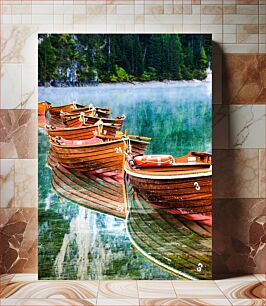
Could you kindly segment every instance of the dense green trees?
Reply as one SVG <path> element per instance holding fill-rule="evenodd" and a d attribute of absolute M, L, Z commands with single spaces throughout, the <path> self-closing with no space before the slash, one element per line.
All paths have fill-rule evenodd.
<path fill-rule="evenodd" d="M 80 34 L 76 35 L 72 34 L 57 34 L 45 35 L 39 35 L 39 52 L 38 56 L 39 74 L 39 82 L 55 80 L 67 81 L 67 70 L 75 71 L 75 75 L 79 83 L 85 83 L 90 80 L 97 80 L 103 82 L 140 81 L 161 80 L 204 79 L 206 76 L 206 70 L 211 60 L 211 35 L 163 34 L 125 34 L 121 35 L 101 34 Z"/>

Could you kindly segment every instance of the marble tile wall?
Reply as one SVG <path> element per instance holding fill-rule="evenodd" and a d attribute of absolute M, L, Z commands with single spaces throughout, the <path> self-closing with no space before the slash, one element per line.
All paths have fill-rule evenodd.
<path fill-rule="evenodd" d="M 214 277 L 227 276 L 237 273 L 262 273 L 266 270 L 261 260 L 265 251 L 265 83 L 264 75 L 265 65 L 265 0 L 53 0 L 0 0 L 1 74 L 0 91 L 1 95 L 0 142 L 1 166 L 0 170 L 1 186 L 1 215 L 0 230 L 4 243 L 0 248 L 1 271 L 11 273 L 29 273 L 37 271 L 37 140 L 37 34 L 55 32 L 97 33 L 104 32 L 115 33 L 164 32 L 175 33 L 212 33 L 214 42 L 213 53 L 213 137 L 214 159 L 214 214 L 213 267 Z"/>

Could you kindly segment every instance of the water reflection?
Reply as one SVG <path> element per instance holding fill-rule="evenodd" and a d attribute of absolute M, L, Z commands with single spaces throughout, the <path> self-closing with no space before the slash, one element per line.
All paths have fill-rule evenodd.
<path fill-rule="evenodd" d="M 129 212 L 126 225 L 128 234 L 132 243 L 141 254 L 153 263 L 166 270 L 182 278 L 189 279 L 207 279 L 211 278 L 211 227 L 207 225 L 202 215 L 197 218 L 197 214 L 186 216 L 182 216 L 171 214 L 164 210 L 155 208 L 143 199 L 139 193 L 127 182 L 127 192 L 129 208 Z M 210 217 L 206 216 L 207 220 Z"/>
<path fill-rule="evenodd" d="M 50 151 L 48 157 L 48 162 L 52 167 L 52 176 L 51 183 L 56 192 L 60 197 L 61 201 L 64 198 L 73 202 L 91 209 L 117 217 L 125 219 L 127 210 L 126 207 L 125 191 L 123 179 L 117 176 L 112 177 L 101 175 L 95 175 L 84 172 L 80 172 L 72 169 L 66 169 L 61 165 L 56 163 L 56 160 L 51 155 Z"/>

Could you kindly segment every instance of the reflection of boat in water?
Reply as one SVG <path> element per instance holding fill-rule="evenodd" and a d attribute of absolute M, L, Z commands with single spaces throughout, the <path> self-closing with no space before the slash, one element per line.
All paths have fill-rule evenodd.
<path fill-rule="evenodd" d="M 53 187 L 58 195 L 63 198 L 78 204 L 97 211 L 117 217 L 122 218 L 126 218 L 126 207 L 124 181 L 118 177 L 108 177 L 79 172 L 71 169 L 67 169 L 60 165 L 55 165 L 54 161 L 50 158 L 49 163 L 52 167 L 52 178 L 51 182 Z"/>
<path fill-rule="evenodd" d="M 134 187 L 146 201 L 158 208 L 164 209 L 173 214 L 207 213 L 212 211 L 212 177 L 211 154 L 200 152 L 192 152 L 180 158 L 175 159 L 171 156 L 143 156 L 134 158 L 125 164 L 125 170 L 131 182 Z"/>
<path fill-rule="evenodd" d="M 200 221 L 185 220 L 184 216 L 170 214 L 162 209 L 156 209 L 141 197 L 127 181 L 127 191 L 129 211 L 126 224 L 128 235 L 133 246 L 145 257 L 154 264 L 181 278 L 190 279 L 211 279 L 211 258 L 212 254 L 211 245 L 211 227 L 206 225 Z"/>

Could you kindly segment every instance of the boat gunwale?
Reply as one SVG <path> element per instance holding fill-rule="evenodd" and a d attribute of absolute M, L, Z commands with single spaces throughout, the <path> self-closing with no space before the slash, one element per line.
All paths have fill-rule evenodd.
<path fill-rule="evenodd" d="M 203 170 L 193 170 L 195 171 L 187 170 L 180 171 L 179 170 L 180 174 L 176 173 L 179 171 L 175 171 L 173 174 L 165 172 L 158 172 L 161 174 L 157 174 L 154 172 L 150 172 L 146 171 L 146 173 L 141 173 L 137 171 L 134 168 L 134 170 L 127 165 L 125 165 L 124 169 L 127 174 L 131 176 L 140 178 L 144 179 L 161 180 L 165 180 L 170 179 L 168 180 L 179 179 L 192 178 L 203 177 L 212 176 L 212 167 L 209 168 L 211 169 Z"/>

